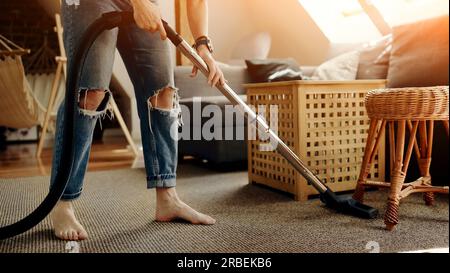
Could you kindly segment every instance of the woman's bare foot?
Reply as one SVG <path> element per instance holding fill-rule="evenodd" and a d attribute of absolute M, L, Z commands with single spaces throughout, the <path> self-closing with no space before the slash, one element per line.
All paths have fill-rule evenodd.
<path fill-rule="evenodd" d="M 165 189 L 161 188 L 157 188 L 157 200 L 156 217 L 156 221 L 163 222 L 169 222 L 174 220 L 179 219 L 185 220 L 193 224 L 202 225 L 211 225 L 215 224 L 216 220 L 209 216 L 198 212 L 190 207 L 186 204 L 180 200 L 176 192 L 175 188 L 169 188 Z"/>
<path fill-rule="evenodd" d="M 71 201 L 59 201 L 53 210 L 51 214 L 51 219 L 55 235 L 59 238 L 63 240 L 82 240 L 87 239 L 88 236 L 87 233 L 83 227 L 78 221 L 75 216 L 74 210 Z"/>

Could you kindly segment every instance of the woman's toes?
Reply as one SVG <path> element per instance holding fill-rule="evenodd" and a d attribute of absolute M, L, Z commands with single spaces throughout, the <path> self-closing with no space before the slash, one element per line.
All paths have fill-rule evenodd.
<path fill-rule="evenodd" d="M 206 225 L 212 225 L 216 223 L 216 220 L 213 218 L 207 215 L 202 215 L 202 223 Z"/>
<path fill-rule="evenodd" d="M 87 239 L 87 234 L 84 232 L 82 231 L 77 233 L 78 240 L 83 240 Z"/>
<path fill-rule="evenodd" d="M 73 240 L 73 231 L 71 228 L 68 232 L 68 240 Z"/>
<path fill-rule="evenodd" d="M 208 217 L 207 220 L 207 224 L 210 225 L 214 225 L 216 222 L 217 221 L 213 218 L 209 216 L 206 217 Z"/>
<path fill-rule="evenodd" d="M 78 232 L 75 230 L 72 231 L 72 235 L 71 238 L 72 236 L 71 240 L 78 240 Z"/>

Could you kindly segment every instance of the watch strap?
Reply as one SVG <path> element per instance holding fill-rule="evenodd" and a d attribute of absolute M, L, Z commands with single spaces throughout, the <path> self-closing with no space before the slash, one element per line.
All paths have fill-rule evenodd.
<path fill-rule="evenodd" d="M 206 36 L 202 36 L 198 38 L 197 38 L 193 46 L 196 50 L 200 45 L 206 45 L 208 49 L 212 54 L 213 52 L 213 47 L 210 38 Z"/>

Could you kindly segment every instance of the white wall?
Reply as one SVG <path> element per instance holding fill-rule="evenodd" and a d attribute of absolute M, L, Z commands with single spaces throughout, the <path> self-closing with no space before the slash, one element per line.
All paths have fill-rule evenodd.
<path fill-rule="evenodd" d="M 209 6 L 209 31 L 216 50 L 215 55 L 218 60 L 227 61 L 230 59 L 231 52 L 240 39 L 255 31 L 257 24 L 253 19 L 246 3 L 253 0 L 208 0 Z"/>
<path fill-rule="evenodd" d="M 216 49 L 216 57 L 222 61 L 227 61 L 230 57 L 231 52 L 238 41 L 249 34 L 262 31 L 270 33 L 272 37 L 272 48 L 270 54 L 270 58 L 278 58 L 293 57 L 302 65 L 317 65 L 327 59 L 330 48 L 330 44 L 328 40 L 307 13 L 296 0 L 209 0 L 210 12 L 210 34 L 214 42 Z"/>
<path fill-rule="evenodd" d="M 247 0 L 246 2 L 251 12 L 251 16 L 256 25 L 256 30 L 267 31 L 272 35 L 272 48 L 270 56 L 276 58 L 294 57 L 300 65 L 317 65 L 324 61 L 328 56 L 330 45 L 328 40 L 297 0 Z"/>

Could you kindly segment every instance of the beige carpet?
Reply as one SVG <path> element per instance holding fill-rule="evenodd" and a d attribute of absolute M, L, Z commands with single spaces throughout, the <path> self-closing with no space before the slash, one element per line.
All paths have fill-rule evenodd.
<path fill-rule="evenodd" d="M 247 184 L 246 172 L 228 173 L 217 173 L 196 166 L 182 165 L 179 171 L 178 189 L 180 196 L 194 207 L 215 217 L 218 221 L 215 226 L 195 226 L 184 223 L 157 223 L 153 221 L 155 192 L 145 190 L 145 173 L 141 170 L 125 170 L 91 173 L 87 175 L 84 195 L 76 204 L 79 217 L 90 234 L 90 239 L 79 244 L 79 251 L 84 253 L 127 252 L 137 253 L 172 252 L 291 252 L 368 252 L 366 245 L 370 242 L 377 242 L 381 252 L 409 251 L 436 248 L 449 248 L 449 205 L 447 196 L 439 197 L 434 207 L 425 207 L 419 194 L 404 201 L 401 207 L 401 222 L 397 231 L 390 233 L 384 230 L 382 218 L 368 221 L 337 214 L 323 208 L 318 199 L 302 204 L 295 202 L 288 196 L 262 187 Z M 36 177 L 11 180 L 0 180 L 0 222 L 2 226 L 26 215 L 47 193 L 48 177 Z M 32 230 L 20 236 L 0 242 L 0 252 L 67 252 L 66 243 L 53 238 L 48 219 Z M 368 203 L 384 211 L 386 192 L 374 192 L 367 195 Z"/>

